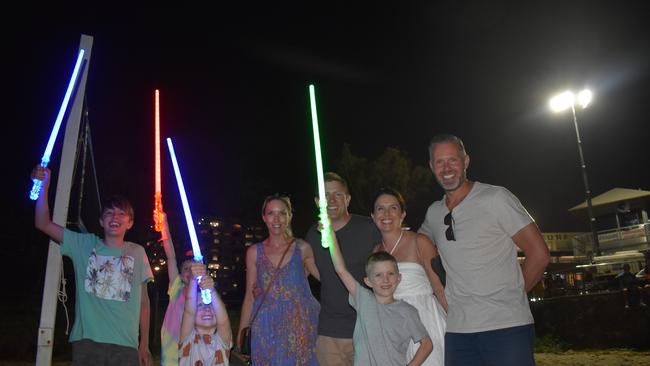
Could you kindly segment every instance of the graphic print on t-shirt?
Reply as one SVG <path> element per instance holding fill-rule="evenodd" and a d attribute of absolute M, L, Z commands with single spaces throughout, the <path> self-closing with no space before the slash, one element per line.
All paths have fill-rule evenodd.
<path fill-rule="evenodd" d="M 134 257 L 123 254 L 122 256 L 111 256 L 97 255 L 94 248 L 88 261 L 85 283 L 85 290 L 93 294 L 99 298 L 110 300 L 125 301 L 129 300 L 134 274 Z"/>

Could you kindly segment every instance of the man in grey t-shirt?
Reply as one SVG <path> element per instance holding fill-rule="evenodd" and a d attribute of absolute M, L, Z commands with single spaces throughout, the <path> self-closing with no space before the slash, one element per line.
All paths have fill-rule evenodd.
<path fill-rule="evenodd" d="M 316 264 L 319 270 L 321 283 L 320 294 L 321 311 L 319 315 L 318 336 L 316 344 L 316 353 L 320 366 L 336 366 L 341 365 L 352 366 L 354 361 L 353 338 L 356 315 L 356 311 L 348 304 L 348 292 L 337 275 L 332 264 L 328 250 L 321 247 L 321 237 L 317 224 L 309 229 L 305 239 L 311 244 L 314 254 Z M 375 245 L 381 242 L 381 235 L 372 221 L 367 217 L 350 214 L 348 208 L 351 198 L 346 181 L 335 173 L 325 173 L 325 185 L 327 200 L 328 215 L 333 229 L 340 245 L 349 270 L 357 281 L 362 282 L 365 275 L 365 264 Z"/>
<path fill-rule="evenodd" d="M 469 159 L 462 142 L 458 137 L 450 135 L 438 135 L 432 139 L 429 146 L 430 166 L 438 183 L 445 191 L 445 197 L 430 206 L 419 232 L 426 234 L 436 243 L 447 273 L 446 295 L 449 306 L 445 339 L 445 365 L 534 365 L 533 351 L 534 335 L 533 321 L 526 294 L 540 279 L 549 260 L 549 251 L 537 226 L 516 197 L 505 188 L 470 181 L 465 177 Z M 517 261 L 517 247 L 524 252 L 526 259 L 521 267 Z"/>

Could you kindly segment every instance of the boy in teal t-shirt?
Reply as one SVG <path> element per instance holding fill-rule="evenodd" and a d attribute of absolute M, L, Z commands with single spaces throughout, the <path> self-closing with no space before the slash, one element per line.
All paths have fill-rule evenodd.
<path fill-rule="evenodd" d="M 142 246 L 124 241 L 125 232 L 133 226 L 133 208 L 125 198 L 113 195 L 104 204 L 99 222 L 105 233 L 103 239 L 93 234 L 83 234 L 66 229 L 51 221 L 48 200 L 50 170 L 37 165 L 31 176 L 43 182 L 42 190 L 35 207 L 35 226 L 61 245 L 61 253 L 71 258 L 74 267 L 76 284 L 75 322 L 70 337 L 73 347 L 73 365 L 95 365 L 148 366 L 153 364 L 148 344 L 150 308 L 146 285 L 153 277 L 147 256 Z M 140 338 L 138 343 L 138 329 Z"/>

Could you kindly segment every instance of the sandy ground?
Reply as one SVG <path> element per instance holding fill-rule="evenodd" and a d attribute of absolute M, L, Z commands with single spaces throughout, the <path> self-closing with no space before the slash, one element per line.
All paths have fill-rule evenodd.
<path fill-rule="evenodd" d="M 535 353 L 535 359 L 537 362 L 537 366 L 646 366 L 650 365 L 650 351 L 641 352 L 621 350 L 604 350 L 602 351 L 594 351 L 590 352 L 582 351 L 570 351 L 559 353 Z M 27 366 L 34 365 L 34 362 L 0 360 L 0 366 Z M 51 366 L 68 366 L 70 362 L 54 362 Z"/>
<path fill-rule="evenodd" d="M 646 366 L 650 365 L 650 351 L 640 352 L 621 350 L 604 350 L 600 351 L 587 352 L 581 351 L 570 351 L 559 353 L 536 353 L 535 358 L 538 366 L 631 366 Z"/>
<path fill-rule="evenodd" d="M 641 352 L 622 350 L 603 350 L 601 351 L 570 351 L 559 353 L 538 353 L 534 355 L 538 366 L 650 366 L 650 351 Z M 25 366 L 34 365 L 34 362 L 0 360 L 0 366 Z M 68 366 L 69 362 L 54 362 L 51 366 Z"/>

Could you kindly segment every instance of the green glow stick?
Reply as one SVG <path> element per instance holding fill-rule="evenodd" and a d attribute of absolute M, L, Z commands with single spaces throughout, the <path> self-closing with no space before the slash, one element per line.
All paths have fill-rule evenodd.
<path fill-rule="evenodd" d="M 323 248 L 329 248 L 332 242 L 330 226 L 330 221 L 327 212 L 327 200 L 325 192 L 325 188 L 323 167 L 317 114 L 314 85 L 310 83 L 309 87 L 311 110 L 313 132 L 314 136 L 315 158 L 316 162 L 318 186 L 319 198 L 318 204 L 319 208 L 319 217 L 322 225 L 321 232 L 321 243 Z"/>

